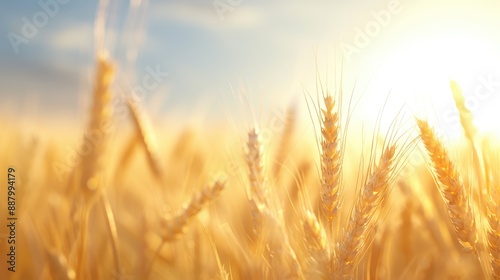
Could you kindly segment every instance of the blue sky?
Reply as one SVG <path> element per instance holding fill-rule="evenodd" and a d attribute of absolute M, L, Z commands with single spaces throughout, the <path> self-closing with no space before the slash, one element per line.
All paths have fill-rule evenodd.
<path fill-rule="evenodd" d="M 261 96 L 273 95 L 272 91 L 284 84 L 289 84 L 297 74 L 297 64 L 301 53 L 311 53 L 318 44 L 314 37 L 323 36 L 322 32 L 315 33 L 314 27 L 326 24 L 315 13 L 321 11 L 323 17 L 329 17 L 328 7 L 333 19 L 336 9 L 346 7 L 332 2 L 326 6 L 311 2 L 304 4 L 282 1 L 270 4 L 265 1 L 244 1 L 221 18 L 211 1 L 160 1 L 142 2 L 138 8 L 131 8 L 128 2 L 113 1 L 111 5 L 109 18 L 116 18 L 107 21 L 106 47 L 110 50 L 111 56 L 119 66 L 118 81 L 140 79 L 148 66 L 155 68 L 156 64 L 164 71 L 168 71 L 170 76 L 150 98 L 154 95 L 165 95 L 157 98 L 162 104 L 161 108 L 188 111 L 193 107 L 216 104 L 227 95 L 231 96 L 231 84 L 242 82 L 259 91 Z M 66 5 L 53 1 L 41 1 L 45 3 L 57 3 L 58 11 L 28 42 L 14 47 L 8 34 L 23 35 L 23 16 L 33 23 L 33 16 L 43 10 L 41 5 L 36 1 L 3 2 L 0 13 L 1 29 L 0 52 L 1 92 L 2 100 L 11 100 L 16 107 L 35 102 L 42 112 L 46 109 L 56 112 L 74 111 L 91 87 L 94 56 L 94 27 L 98 1 L 71 0 Z M 139 50 L 136 60 L 127 60 L 125 53 L 134 47 Z M 133 13 L 139 14 L 134 19 Z"/>
<path fill-rule="evenodd" d="M 370 24 L 378 24 L 379 29 L 345 63 L 346 83 L 351 86 L 357 78 L 367 90 L 364 96 L 368 107 L 383 103 L 384 98 L 380 98 L 377 92 L 398 94 L 404 89 L 414 95 L 401 94 L 401 101 L 419 99 L 423 93 L 446 89 L 447 83 L 446 77 L 462 76 L 464 86 L 474 88 L 478 75 L 497 74 L 493 63 L 497 58 L 476 56 L 485 49 L 492 53 L 499 51 L 500 6 L 497 1 L 412 1 L 408 0 L 390 1 L 326 1 L 320 0 L 304 1 L 222 0 L 217 3 L 238 3 L 220 17 L 215 8 L 213 0 L 193 0 L 189 1 L 112 1 L 106 23 L 105 46 L 118 67 L 117 82 L 129 88 L 138 83 L 149 72 L 145 69 L 158 67 L 170 75 L 153 91 L 148 93 L 144 103 L 153 114 L 187 116 L 198 112 L 215 118 L 223 117 L 225 113 L 238 114 L 238 100 L 232 93 L 243 87 L 256 110 L 267 110 L 275 106 L 286 106 L 293 97 L 302 101 L 304 89 L 314 93 L 315 59 L 320 61 L 320 73 L 326 74 L 326 61 L 333 66 L 333 49 L 343 43 L 356 47 L 356 38 L 360 30 L 365 33 Z M 95 40 L 94 27 L 99 1 L 66 0 L 68 4 L 58 4 L 59 10 L 27 43 L 19 45 L 19 52 L 15 52 L 7 34 L 22 34 L 23 16 L 32 21 L 34 15 L 43 10 L 37 1 L 3 1 L 0 6 L 0 101 L 21 112 L 29 111 L 44 115 L 63 115 L 69 118 L 82 116 L 92 88 Z M 417 89 L 407 85 L 423 79 L 433 79 L 432 69 L 446 69 L 439 73 L 440 82 L 432 81 L 432 90 L 421 86 Z M 423 61 L 433 62 L 443 57 L 450 67 L 428 65 L 430 71 L 417 67 Z M 453 45 L 472 41 L 485 43 L 453 51 Z M 377 16 L 389 12 L 390 18 L 386 23 L 377 22 Z M 459 68 L 468 68 L 468 73 L 445 73 Z M 447 99 L 435 101 L 438 107 L 447 105 Z M 397 12 L 391 12 L 391 5 L 397 5 Z M 431 46 L 426 54 L 419 51 Z M 405 85 L 398 84 L 396 80 L 405 80 Z M 424 48 L 414 48 L 421 43 Z M 399 62 L 408 60 L 404 66 Z M 420 56 L 424 59 L 410 59 Z"/>

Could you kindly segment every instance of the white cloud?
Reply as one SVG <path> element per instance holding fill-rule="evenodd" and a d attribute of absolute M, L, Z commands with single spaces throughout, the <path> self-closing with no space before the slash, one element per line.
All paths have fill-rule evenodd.
<path fill-rule="evenodd" d="M 153 4 L 148 8 L 150 17 L 156 21 L 174 21 L 189 25 L 193 25 L 204 28 L 222 30 L 240 28 L 255 27 L 260 26 L 263 22 L 263 9 L 257 9 L 243 3 L 239 6 L 233 8 L 233 10 L 229 10 L 224 13 L 224 19 L 220 18 L 216 10 L 211 2 L 204 2 L 204 4 L 197 4 L 181 2 L 171 3 L 162 2 Z"/>
<path fill-rule="evenodd" d="M 80 23 L 78 24 L 68 25 L 62 28 L 51 30 L 51 34 L 46 37 L 47 43 L 53 50 L 57 50 L 67 52 L 71 52 L 92 51 L 94 42 L 93 23 Z"/>

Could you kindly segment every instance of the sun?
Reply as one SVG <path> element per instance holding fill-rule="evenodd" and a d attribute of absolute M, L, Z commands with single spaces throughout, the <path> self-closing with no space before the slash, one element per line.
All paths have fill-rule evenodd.
<path fill-rule="evenodd" d="M 406 103 L 414 112 L 431 110 L 435 114 L 427 117 L 435 118 L 451 137 L 461 135 L 460 123 L 451 92 L 450 87 L 450 80 L 456 80 L 462 89 L 466 101 L 466 105 L 475 117 L 474 122 L 479 129 L 490 131 L 500 131 L 500 109 L 500 54 L 495 49 L 495 44 L 473 32 L 449 32 L 416 36 L 395 48 L 385 56 L 384 62 L 374 75 L 373 83 L 374 92 L 391 92 L 392 103 L 399 107 Z"/>

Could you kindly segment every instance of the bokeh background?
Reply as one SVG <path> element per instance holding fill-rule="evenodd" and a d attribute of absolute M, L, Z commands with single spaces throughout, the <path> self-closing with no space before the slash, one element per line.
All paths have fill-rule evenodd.
<path fill-rule="evenodd" d="M 19 120 L 82 122 L 88 107 L 94 72 L 96 46 L 105 46 L 118 67 L 117 83 L 128 92 L 149 73 L 147 68 L 157 68 L 169 75 L 153 89 L 147 91 L 140 99 L 154 119 L 169 119 L 182 124 L 195 121 L 216 122 L 249 118 L 240 114 L 242 105 L 239 97 L 244 91 L 255 110 L 265 112 L 284 107 L 294 101 L 302 105 L 305 92 L 316 94 L 315 79 L 318 73 L 332 85 L 335 80 L 333 69 L 343 62 L 345 93 L 349 99 L 356 82 L 355 94 L 361 118 L 372 119 L 379 111 L 390 92 L 386 113 L 391 116 L 405 105 L 412 114 L 432 111 L 450 137 L 461 134 L 458 118 L 449 89 L 449 79 L 456 79 L 462 87 L 478 126 L 491 130 L 499 129 L 491 120 L 499 118 L 500 92 L 499 50 L 500 2 L 491 0 L 469 1 L 413 1 L 409 0 L 379 1 L 264 1 L 258 0 L 140 1 L 109 1 L 105 24 L 96 23 L 99 2 L 74 0 L 57 1 L 3 1 L 0 6 L 0 102 L 3 114 L 14 115 Z M 41 23 L 30 39 L 22 35 L 27 21 L 33 24 L 37 20 Z M 54 12 L 45 19 L 36 14 L 46 13 L 44 6 Z M 105 33 L 94 33 L 96 24 L 105 27 Z M 14 34 L 22 36 L 27 40 L 15 44 Z"/>
<path fill-rule="evenodd" d="M 372 221 L 382 221 L 387 209 L 387 222 L 367 229 L 377 234 L 363 237 L 365 251 L 357 272 L 399 278 L 422 272 L 421 279 L 478 278 L 488 258 L 477 261 L 463 254 L 448 212 L 426 167 L 430 165 L 420 141 L 414 117 L 428 120 L 462 172 L 478 221 L 478 231 L 486 233 L 485 205 L 480 202 L 482 167 L 472 160 L 476 142 L 484 162 L 484 175 L 498 185 L 498 140 L 488 133 L 500 133 L 500 1 L 487 0 L 280 1 L 249 0 L 131 1 L 36 0 L 0 2 L 0 171 L 14 165 L 18 173 L 19 255 L 20 273 L 7 276 L 16 279 L 56 277 L 58 273 L 91 279 L 139 279 L 152 272 L 150 279 L 204 279 L 228 271 L 236 279 L 264 279 L 273 274 L 282 278 L 292 257 L 282 253 L 280 248 L 295 247 L 306 273 L 330 270 L 322 264 L 308 251 L 302 229 L 310 211 L 321 215 L 321 184 L 321 165 L 337 163 L 342 166 L 341 181 L 346 187 L 338 223 L 323 248 L 333 254 L 351 208 L 358 195 L 386 195 L 382 192 L 362 190 L 384 149 L 395 143 L 397 150 L 393 166 L 383 169 L 395 192 Z M 327 159 L 320 163 L 321 108 L 325 108 L 323 87 L 336 94 L 335 100 L 343 99 L 339 120 L 341 141 L 333 139 L 339 146 L 340 160 Z M 185 219 L 175 226 L 181 238 L 176 243 L 168 232 L 183 214 L 182 207 L 200 191 L 215 200 L 203 187 L 217 179 L 228 180 L 225 192 L 185 228 Z M 96 54 L 104 48 L 116 67 L 113 105 L 115 126 L 104 128 L 107 113 L 105 89 L 93 91 L 94 83 L 107 75 L 96 76 Z M 478 129 L 477 141 L 467 142 L 450 88 L 450 80 L 456 80 L 463 90 L 466 105 Z M 247 237 L 256 233 L 253 218 L 269 211 L 278 220 L 269 224 L 270 235 L 255 243 Z M 255 207 L 252 182 L 261 177 L 273 199 L 267 209 Z M 84 195 L 90 191 L 103 201 L 101 209 Z M 283 267 L 272 271 L 265 254 Z M 0 231 L 0 252 L 9 233 Z M 128 108 L 122 97 L 125 93 L 132 98 Z M 93 94 L 99 97 L 92 112 Z M 91 191 L 98 183 L 104 192 Z M 109 137 L 109 147 L 98 135 Z M 343 92 L 334 89 L 342 80 Z M 8 214 L 0 209 L 0 221 Z M 114 221 L 118 235 L 112 235 Z M 277 250 L 267 247 L 275 242 Z"/>

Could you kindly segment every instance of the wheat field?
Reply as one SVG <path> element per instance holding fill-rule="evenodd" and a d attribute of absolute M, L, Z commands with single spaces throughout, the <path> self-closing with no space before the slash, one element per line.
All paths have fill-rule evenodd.
<path fill-rule="evenodd" d="M 349 146 L 359 136 L 348 133 L 349 121 L 340 113 L 342 84 L 332 89 L 320 87 L 304 101 L 309 106 L 310 124 L 316 133 L 309 136 L 300 135 L 297 129 L 299 115 L 292 105 L 287 112 L 283 129 L 264 144 L 258 122 L 252 122 L 245 133 L 240 134 L 228 128 L 187 127 L 166 133 L 153 125 L 140 104 L 128 98 L 128 126 L 121 130 L 113 126 L 112 98 L 116 94 L 113 83 L 116 68 L 109 56 L 99 55 L 96 59 L 94 87 L 87 125 L 78 136 L 63 130 L 53 133 L 31 132 L 9 125 L 9 118 L 3 117 L 0 159 L 2 170 L 13 169 L 16 184 L 9 184 L 16 199 L 16 273 L 6 269 L 12 265 L 2 261 L 1 279 L 495 279 L 500 277 L 500 270 L 499 177 L 497 172 L 500 162 L 498 140 L 474 128 L 472 115 L 463 104 L 463 97 L 459 85 L 452 81 L 448 93 L 454 97 L 464 131 L 461 145 L 450 145 L 437 135 L 425 116 L 385 116 L 382 108 L 380 116 L 393 121 L 387 132 L 378 127 L 363 144 L 364 155 Z M 424 164 L 411 165 L 409 158 L 416 153 L 425 156 Z M 2 241 L 1 252 L 9 252 L 9 243 Z M 67 147 L 76 147 L 77 153 L 68 153 Z M 2 210 L 2 219 L 7 220 L 8 212 Z M 7 192 L 2 192 L 2 201 L 7 201 Z"/>
<path fill-rule="evenodd" d="M 211 125 L 197 124 L 179 125 L 177 119 L 157 120 L 144 104 L 134 98 L 118 79 L 131 65 L 120 65 L 120 55 L 106 49 L 106 31 L 111 39 L 105 11 L 107 1 L 99 1 L 95 32 L 96 47 L 90 90 L 84 93 L 91 104 L 85 112 L 85 122 L 61 125 L 35 120 L 29 125 L 0 109 L 0 170 L 3 174 L 0 192 L 0 218 L 5 224 L 0 227 L 0 279 L 121 279 L 397 279 L 500 279 L 500 149 L 498 136 L 481 130 L 475 123 L 475 113 L 469 110 L 459 83 L 453 80 L 442 94 L 452 100 L 460 121 L 461 139 L 452 142 L 431 117 L 437 113 L 431 109 L 417 113 L 404 106 L 393 113 L 389 97 L 365 129 L 357 129 L 353 121 L 365 113 L 356 109 L 357 97 L 343 75 L 342 62 L 334 61 L 335 73 L 316 69 L 316 88 L 304 87 L 303 100 L 282 104 L 280 116 L 260 117 L 261 108 L 252 106 L 252 94 L 237 93 L 245 120 L 229 117 L 229 124 Z M 397 19 L 400 8 L 375 12 Z M 130 38 L 139 40 L 139 32 L 133 26 Z"/>

